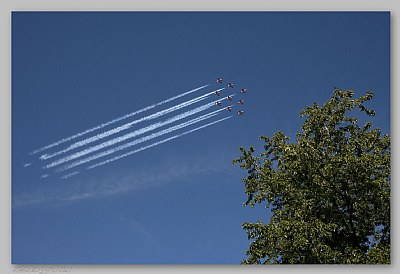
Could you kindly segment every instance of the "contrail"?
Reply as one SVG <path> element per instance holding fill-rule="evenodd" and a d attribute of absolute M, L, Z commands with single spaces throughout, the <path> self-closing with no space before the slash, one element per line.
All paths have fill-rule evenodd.
<path fill-rule="evenodd" d="M 66 179 L 71 177 L 80 173 L 79 171 L 76 171 L 69 173 L 61 177 L 61 179 Z"/>
<path fill-rule="evenodd" d="M 57 168 L 57 172 L 61 172 L 82 164 L 86 163 L 111 154 L 116 152 L 127 148 L 150 140 L 161 136 L 180 129 L 210 118 L 219 114 L 224 109 L 219 109 L 209 113 L 193 119 L 183 123 L 177 125 L 163 130 L 135 140 L 126 144 L 107 150 L 85 158 L 74 162 L 58 169 Z"/>
<path fill-rule="evenodd" d="M 178 138 L 182 136 L 204 128 L 223 121 L 232 117 L 233 116 L 229 116 L 224 118 L 208 124 L 199 127 L 185 132 L 154 143 L 140 148 L 126 153 L 112 158 L 108 160 L 100 162 L 90 166 L 86 168 L 88 169 L 92 169 L 109 163 L 120 159 L 131 155 L 144 150 L 161 144 L 172 140 Z"/>
<path fill-rule="evenodd" d="M 113 145 L 117 143 L 122 142 L 128 139 L 130 139 L 147 132 L 185 118 L 192 115 L 205 110 L 213 106 L 215 102 L 208 103 L 195 109 L 191 110 L 179 115 L 177 115 L 162 122 L 155 123 L 151 125 L 134 131 L 129 133 L 122 136 L 117 137 L 94 146 L 88 148 L 77 152 L 68 156 L 64 157 L 46 165 L 42 168 L 50 168 L 64 163 L 74 159 L 79 158 L 83 156 L 96 151 Z M 219 112 L 225 109 L 219 109 Z"/>
<path fill-rule="evenodd" d="M 64 171 L 71 168 L 88 162 L 96 159 L 100 157 L 104 157 L 105 156 L 124 149 L 137 144 L 150 140 L 171 132 L 201 121 L 212 117 L 218 114 L 223 109 L 218 109 L 220 110 L 214 111 L 209 113 L 193 119 L 172 127 L 166 129 L 135 140 L 123 145 L 121 145 L 115 148 L 112 148 L 106 151 L 102 152 L 96 154 L 74 162 L 61 168 L 57 169 L 57 173 L 58 172 Z"/>
<path fill-rule="evenodd" d="M 146 107 L 134 112 L 125 115 L 105 123 L 103 123 L 87 130 L 76 134 L 66 138 L 64 138 L 60 140 L 46 146 L 40 148 L 28 154 L 30 154 L 30 155 L 39 153 L 40 152 L 56 146 L 84 135 L 104 127 L 135 115 L 151 109 L 182 97 L 209 86 L 210 85 L 206 85 L 199 87 L 178 95 L 165 100 L 160 102 Z"/>
<path fill-rule="evenodd" d="M 67 152 L 73 149 L 80 147 L 107 137 L 114 134 L 118 133 L 124 130 L 128 129 L 134 125 L 144 121 L 152 120 L 160 117 L 169 113 L 191 105 L 205 99 L 216 91 L 213 91 L 177 105 L 169 108 L 144 117 L 125 124 L 121 126 L 112 129 L 96 135 L 78 142 L 77 142 L 62 150 L 51 154 L 43 154 L 39 159 L 46 160 Z M 221 88 L 217 91 L 222 90 Z"/>

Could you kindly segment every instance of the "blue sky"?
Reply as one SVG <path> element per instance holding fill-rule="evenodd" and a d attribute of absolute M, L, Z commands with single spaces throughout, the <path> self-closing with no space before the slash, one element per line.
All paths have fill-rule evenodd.
<path fill-rule="evenodd" d="M 385 133 L 390 133 L 390 98 L 389 13 L 235 13 L 65 13 L 13 12 L 12 20 L 12 263 L 222 263 L 237 264 L 246 257 L 247 236 L 240 226 L 245 221 L 268 220 L 269 214 L 262 206 L 252 209 L 241 206 L 246 197 L 241 180 L 247 174 L 230 162 L 239 155 L 238 146 L 262 148 L 259 135 L 270 136 L 280 129 L 293 140 L 303 121 L 298 117 L 300 110 L 315 102 L 323 103 L 330 97 L 334 86 L 344 89 L 353 89 L 357 97 L 372 89 L 376 97 L 368 105 L 378 113 L 371 121 Z M 128 122 L 194 98 L 223 86 L 214 82 L 217 77 L 236 83 L 233 94 L 241 87 L 248 87 L 248 93 L 240 97 L 245 99 L 245 116 L 238 116 L 94 169 L 86 170 L 86 165 L 79 166 L 80 174 L 64 180 L 53 170 L 47 178 L 40 177 L 47 172 L 42 167 L 47 163 L 28 153 L 53 142 L 198 87 L 209 84 L 206 88 L 123 121 Z M 163 117 L 134 126 L 133 130 L 161 121 L 214 100 L 217 96 L 211 96 L 205 100 Z M 152 143 L 229 115 L 225 110 L 219 116 L 134 147 Z"/>

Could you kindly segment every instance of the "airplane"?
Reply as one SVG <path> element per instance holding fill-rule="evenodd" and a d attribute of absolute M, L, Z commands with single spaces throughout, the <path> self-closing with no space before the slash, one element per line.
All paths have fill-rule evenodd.
<path fill-rule="evenodd" d="M 226 110 L 231 112 L 232 110 L 232 108 L 231 107 L 227 107 Z"/>
<path fill-rule="evenodd" d="M 244 111 L 241 110 L 236 113 L 239 115 L 244 115 Z"/>
<path fill-rule="evenodd" d="M 221 106 L 221 102 L 219 101 L 218 101 L 214 104 L 217 106 Z"/>
<path fill-rule="evenodd" d="M 217 91 L 213 92 L 218 96 L 220 96 L 221 92 Z"/>
<path fill-rule="evenodd" d="M 242 104 L 243 105 L 244 104 L 244 100 L 240 99 L 238 102 L 238 104 Z"/>
<path fill-rule="evenodd" d="M 243 88 L 239 91 L 242 93 L 247 93 L 247 88 Z"/>
<path fill-rule="evenodd" d="M 217 77 L 216 82 L 221 83 L 222 83 L 222 78 L 218 78 Z"/>
<path fill-rule="evenodd" d="M 226 85 L 230 88 L 233 88 L 234 86 L 234 84 L 232 83 L 228 83 L 228 85 Z"/>
<path fill-rule="evenodd" d="M 232 101 L 232 96 L 227 96 L 226 100 L 227 99 L 231 101 Z"/>

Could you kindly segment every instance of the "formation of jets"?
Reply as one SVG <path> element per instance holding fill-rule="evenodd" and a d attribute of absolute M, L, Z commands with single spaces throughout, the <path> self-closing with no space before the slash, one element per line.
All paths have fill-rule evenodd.
<path fill-rule="evenodd" d="M 246 94 L 247 92 L 247 88 L 241 88 L 240 93 Z M 230 82 L 227 85 L 228 88 L 234 88 L 234 86 L 235 84 Z M 241 105 L 244 105 L 244 100 L 242 99 L 240 99 L 237 103 Z M 217 78 L 216 81 L 218 83 L 223 83 L 223 79 L 221 78 Z M 240 110 L 236 113 L 239 115 L 244 115 L 244 111 L 242 110 Z M 214 104 L 218 107 L 222 105 L 223 104 L 219 101 L 218 101 Z M 227 100 L 232 101 L 233 98 L 234 97 L 229 95 L 229 96 L 226 97 Z M 222 92 L 218 91 L 213 92 L 218 96 L 220 96 Z M 226 107 L 225 109 L 230 112 L 232 111 L 232 107 Z"/>

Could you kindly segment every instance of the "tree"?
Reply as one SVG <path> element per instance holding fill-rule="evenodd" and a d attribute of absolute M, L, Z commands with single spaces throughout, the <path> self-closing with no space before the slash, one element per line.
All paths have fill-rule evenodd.
<path fill-rule="evenodd" d="M 349 116 L 358 109 L 369 116 L 374 116 L 376 112 L 365 107 L 364 103 L 373 97 L 372 91 L 354 100 L 352 90 L 342 91 L 335 87 L 333 96 L 321 107 L 316 103 L 301 111 L 300 117 L 306 117 L 301 132 L 296 134 L 297 138 L 296 143 L 288 143 L 289 138 L 279 131 L 272 138 L 261 136 L 265 150 L 257 156 L 253 156 L 256 149 L 252 146 L 247 150 L 240 146 L 241 156 L 232 161 L 248 172 L 248 177 L 243 179 L 248 197 L 244 205 L 266 204 L 272 214 L 269 222 L 265 224 L 260 221 L 253 223 L 246 222 L 242 225 L 251 242 L 247 251 L 248 258 L 241 262 L 245 264 L 390 264 L 390 137 L 386 134 L 382 135 L 379 128 L 372 129 L 372 122 L 367 122 L 361 128 L 356 118 Z"/>

